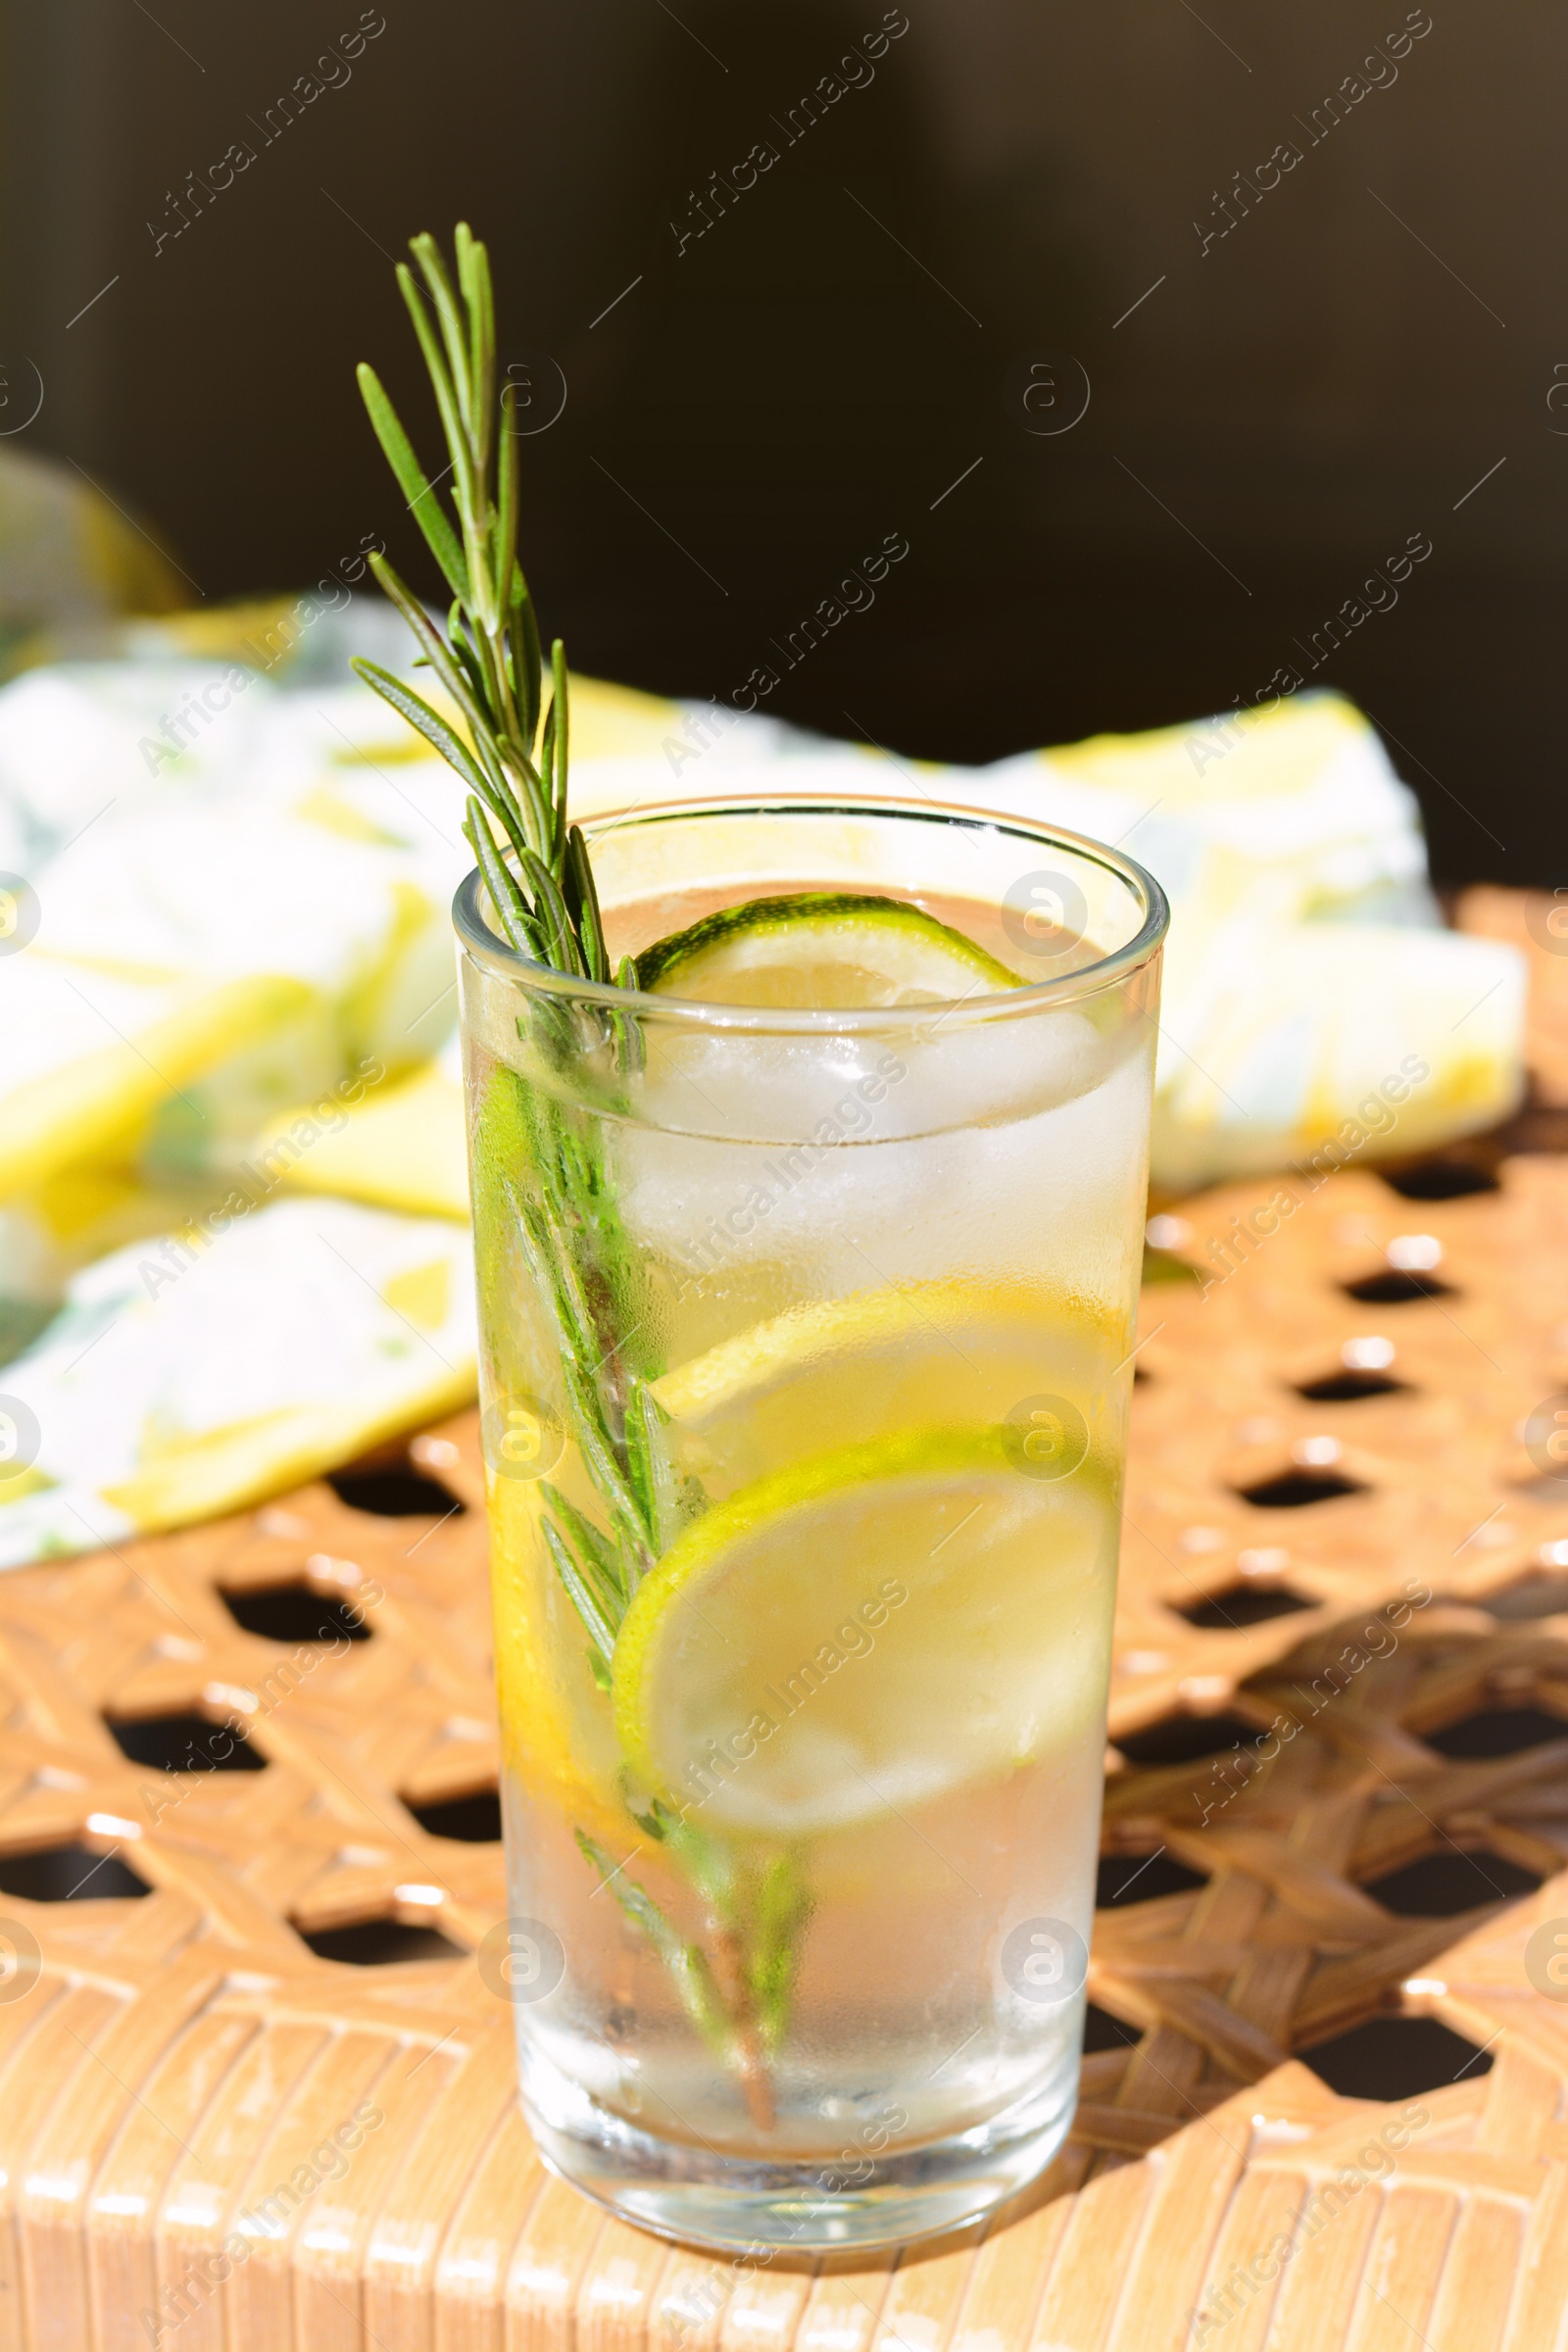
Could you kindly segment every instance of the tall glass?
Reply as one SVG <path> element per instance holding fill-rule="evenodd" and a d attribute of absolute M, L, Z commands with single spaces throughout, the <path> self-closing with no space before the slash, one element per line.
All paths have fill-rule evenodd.
<path fill-rule="evenodd" d="M 589 829 L 613 958 L 747 899 L 818 889 L 915 901 L 1028 980 L 948 1003 L 913 982 L 877 1010 L 702 1003 L 562 978 L 515 956 L 489 927 L 476 876 L 458 895 L 511 1902 L 506 1939 L 527 2114 L 545 2160 L 591 2194 L 653 2230 L 725 2248 L 881 2246 L 955 2226 L 1003 2200 L 1050 2160 L 1073 2115 L 1100 1812 L 1105 1699 L 1165 904 L 1132 860 L 1065 833 L 936 807 L 778 799 L 661 809 Z"/>

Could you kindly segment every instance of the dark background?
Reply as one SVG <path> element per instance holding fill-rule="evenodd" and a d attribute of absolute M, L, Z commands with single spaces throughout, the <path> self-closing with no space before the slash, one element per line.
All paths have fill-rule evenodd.
<path fill-rule="evenodd" d="M 264 113 L 361 14 L 355 0 L 13 0 L 4 27 L 3 352 L 39 367 L 47 394 L 27 446 L 74 460 L 143 518 L 208 600 L 304 585 L 380 529 L 430 588 L 357 400 L 352 363 L 371 356 L 432 445 L 389 260 L 412 231 L 467 217 L 493 247 L 505 359 L 529 366 L 542 415 L 554 361 L 569 395 L 558 422 L 527 440 L 524 550 L 542 613 L 580 668 L 671 693 L 724 696 L 890 530 L 911 543 L 876 600 L 786 676 L 765 709 L 928 757 L 975 760 L 1098 730 L 1173 722 L 1252 695 L 1412 532 L 1434 553 L 1315 674 L 1367 707 L 1424 804 L 1440 877 L 1557 882 L 1564 858 L 1558 659 L 1568 530 L 1568 206 L 1559 187 L 1568 22 L 1544 0 L 1431 0 L 1431 31 L 1315 145 L 1311 115 L 1407 17 L 1401 0 L 921 0 L 864 86 L 789 147 L 774 124 L 883 14 L 875 0 L 380 0 L 386 28 L 290 128 L 264 145 Z M 1070 431 L 1026 432 L 1007 371 L 1043 353 L 1074 354 L 1093 396 Z M 681 254 L 669 223 L 760 137 L 783 149 L 778 164 Z M 1204 253 L 1196 225 L 1224 226 L 1218 195 L 1291 138 L 1302 162 Z M 174 195 L 239 138 L 257 160 L 175 237 Z"/>

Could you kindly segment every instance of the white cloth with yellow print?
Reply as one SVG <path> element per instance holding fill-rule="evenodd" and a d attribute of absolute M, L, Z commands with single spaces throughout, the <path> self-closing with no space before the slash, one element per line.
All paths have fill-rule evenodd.
<path fill-rule="evenodd" d="M 1334 1151 L 1344 1157 L 1401 1156 L 1498 1122 L 1517 1104 L 1522 1087 L 1524 965 L 1511 948 L 1444 930 L 1430 888 L 1418 807 L 1365 717 L 1340 696 L 1317 691 L 1259 710 L 1131 736 L 1104 736 L 974 768 L 939 767 L 808 737 L 763 719 L 739 719 L 715 707 L 645 705 L 614 692 L 598 744 L 573 760 L 575 802 L 581 813 L 664 799 L 783 786 L 822 792 L 892 791 L 1050 822 L 1123 848 L 1155 874 L 1171 901 L 1152 1148 L 1152 1182 L 1169 1194 Z M 1423 1068 L 1395 1119 L 1378 1089 L 1408 1060 Z"/>
<path fill-rule="evenodd" d="M 227 1511 L 329 1469 L 424 1418 L 458 1409 L 473 1392 L 475 1348 L 472 1261 L 466 1228 L 450 1220 L 403 1218 L 342 1200 L 280 1200 L 199 1231 L 138 1240 L 82 1270 L 71 1283 L 66 1305 L 34 1347 L 0 1373 L 0 1472 L 10 1454 L 13 1474 L 0 1477 L 0 1566 L 120 1543 L 133 1536 Z"/>
<path fill-rule="evenodd" d="M 1124 848 L 1155 873 L 1171 900 L 1152 1148 L 1152 1182 L 1168 1194 L 1322 1155 L 1346 1160 L 1409 1155 L 1504 1119 L 1521 1099 L 1525 968 L 1512 948 L 1444 929 L 1430 888 L 1417 801 L 1395 773 L 1375 730 L 1343 697 L 1317 692 L 1261 711 L 1066 747 L 967 769 L 906 761 L 708 706 L 671 704 L 583 679 L 574 690 L 573 804 L 583 816 L 678 798 L 796 788 L 827 794 L 888 791 L 1048 821 Z M 385 1171 L 409 1166 L 394 1140 L 400 1128 L 421 1168 L 420 1205 L 432 1205 L 433 1134 L 450 1134 L 448 1205 L 462 1204 L 459 1094 L 433 1074 L 398 1098 L 367 1102 L 335 1154 L 302 1177 L 379 1199 Z M 1381 1090 L 1418 1068 L 1396 1116 Z"/>
<path fill-rule="evenodd" d="M 1430 888 L 1418 808 L 1367 720 L 1339 695 L 1317 692 L 1260 710 L 1132 737 L 1102 737 L 984 770 L 993 805 L 1044 816 L 1123 847 L 1152 871 L 1171 899 L 1152 1145 L 1152 1181 L 1167 1193 L 1284 1166 L 1329 1152 L 1345 1158 L 1406 1156 L 1505 1118 L 1521 1096 L 1525 966 L 1512 949 L 1444 929 Z M 1419 1069 L 1395 1118 L 1379 1089 Z"/>
<path fill-rule="evenodd" d="M 0 692 L 0 867 L 32 885 L 16 902 L 25 951 L 0 955 L 0 1565 L 184 1523 L 287 1486 L 471 1395 L 474 1356 L 450 896 L 468 863 L 456 780 L 346 668 L 350 650 L 405 663 L 398 617 L 371 602 L 335 615 L 300 600 L 290 632 L 274 612 L 134 624 L 122 661 L 36 670 Z M 752 717 L 575 681 L 572 786 L 578 813 L 758 789 L 892 792 L 1053 820 L 1124 846 L 1156 872 L 1174 903 L 1154 1131 L 1154 1180 L 1168 1190 L 1304 1157 L 1335 1138 L 1345 1155 L 1412 1151 L 1502 1116 L 1518 1092 L 1523 972 L 1511 951 L 1436 928 L 1415 807 L 1360 715 L 1335 697 L 1303 697 L 1271 714 L 1095 742 L 966 770 L 908 763 Z M 1411 1056 L 1428 1068 L 1392 1126 L 1356 1120 L 1356 1108 Z"/>
<path fill-rule="evenodd" d="M 408 731 L 335 661 L 316 679 L 298 657 L 291 687 L 141 622 L 148 659 L 40 668 L 0 692 L 0 888 L 10 882 L 13 951 L 0 954 L 0 1565 L 190 1522 L 300 1481 L 470 1396 L 476 1376 L 470 1246 L 451 1168 L 435 1200 L 383 1170 L 384 1206 L 283 1197 L 317 1152 L 331 1153 L 359 1101 L 429 1071 L 456 1019 L 450 895 L 468 862 L 450 778 L 437 762 L 409 755 Z"/>

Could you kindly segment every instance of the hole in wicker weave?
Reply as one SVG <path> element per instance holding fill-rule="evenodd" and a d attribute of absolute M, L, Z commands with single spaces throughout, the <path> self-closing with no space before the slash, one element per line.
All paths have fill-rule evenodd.
<path fill-rule="evenodd" d="M 1426 1855 L 1365 1886 L 1365 1891 L 1399 1916 L 1434 1918 L 1450 1917 L 1480 1906 L 1533 1891 L 1543 1883 L 1540 1876 L 1487 1848 L 1459 1850 L 1449 1846 Z"/>
<path fill-rule="evenodd" d="M 1375 2018 L 1330 2039 L 1295 2054 L 1332 2089 L 1343 2096 L 1392 2100 L 1412 2097 L 1491 2071 L 1494 2058 L 1434 2019 L 1392 2016 Z"/>
<path fill-rule="evenodd" d="M 1495 1171 L 1474 1160 L 1454 1155 L 1435 1155 L 1398 1170 L 1379 1169 L 1382 1180 L 1400 1196 L 1409 1200 L 1440 1201 L 1501 1189 Z"/>
<path fill-rule="evenodd" d="M 31 1901 L 46 1902 L 147 1896 L 152 1890 L 145 1881 L 115 1854 L 98 1855 L 75 1842 L 0 1857 L 0 1891 Z"/>
<path fill-rule="evenodd" d="M 1086 2054 L 1115 2049 L 1135 2044 L 1140 2038 L 1139 2032 L 1091 2002 L 1086 2007 L 1083 2047 Z"/>
<path fill-rule="evenodd" d="M 1342 1286 L 1349 1297 L 1366 1303 L 1393 1305 L 1428 1298 L 1453 1295 L 1452 1287 L 1432 1273 L 1389 1267 Z"/>
<path fill-rule="evenodd" d="M 1481 1597 L 1474 1603 L 1498 1618 L 1510 1620 L 1528 1620 L 1568 1612 L 1568 1576 L 1533 1575 L 1502 1590 Z"/>
<path fill-rule="evenodd" d="M 461 1948 L 432 1928 L 408 1926 L 386 1918 L 317 1931 L 299 1931 L 308 1946 L 321 1958 L 361 1966 L 391 1965 L 415 1960 L 462 1958 Z"/>
<path fill-rule="evenodd" d="M 1269 1509 L 1298 1508 L 1366 1491 L 1359 1483 L 1337 1471 L 1313 1468 L 1293 1468 L 1238 1492 L 1243 1499 L 1257 1507 Z"/>
<path fill-rule="evenodd" d="M 493 1843 L 501 1840 L 503 1833 L 499 1793 L 493 1788 L 464 1797 L 428 1805 L 411 1805 L 410 1810 L 423 1829 L 431 1835 L 466 1842 Z"/>
<path fill-rule="evenodd" d="M 1172 1714 L 1139 1732 L 1118 1736 L 1114 1743 L 1132 1763 L 1153 1765 L 1183 1763 L 1256 1742 L 1259 1736 L 1255 1726 L 1234 1715 L 1219 1713 L 1208 1715 Z"/>
<path fill-rule="evenodd" d="M 118 1745 L 128 1760 L 148 1768 L 186 1773 L 202 1771 L 252 1772 L 265 1770 L 267 1759 L 251 1745 L 240 1726 L 232 1721 L 213 1721 L 196 1712 L 180 1712 L 134 1718 L 104 1717 Z"/>
<path fill-rule="evenodd" d="M 1285 1585 L 1241 1584 L 1176 1611 L 1190 1624 L 1201 1630 L 1227 1630 L 1243 1628 L 1313 1607 L 1313 1602 Z"/>
<path fill-rule="evenodd" d="M 236 1623 L 247 1632 L 281 1643 L 369 1640 L 372 1635 L 361 1612 L 336 1596 L 320 1596 L 302 1581 L 233 1592 L 219 1589 L 219 1596 Z"/>
<path fill-rule="evenodd" d="M 1298 1385 L 1297 1393 L 1305 1398 L 1318 1402 L 1349 1402 L 1384 1395 L 1409 1391 L 1409 1384 L 1379 1371 L 1348 1368 L 1338 1370 L 1319 1379 Z"/>
<path fill-rule="evenodd" d="M 1534 1707 L 1483 1710 L 1438 1731 L 1423 1732 L 1421 1736 L 1427 1744 L 1447 1757 L 1469 1759 L 1494 1758 L 1516 1753 L 1568 1737 L 1568 1723 Z"/>
<path fill-rule="evenodd" d="M 466 1507 L 443 1486 L 419 1473 L 406 1462 L 383 1467 L 351 1468 L 328 1475 L 327 1482 L 345 1505 L 371 1515 L 397 1518 L 425 1516 L 439 1518 L 462 1515 Z"/>
<path fill-rule="evenodd" d="M 1131 1904 L 1200 1888 L 1208 1882 L 1162 1851 L 1148 1857 L 1122 1853 L 1102 1856 L 1098 1866 L 1096 1907 L 1104 1909 L 1125 1902 Z"/>

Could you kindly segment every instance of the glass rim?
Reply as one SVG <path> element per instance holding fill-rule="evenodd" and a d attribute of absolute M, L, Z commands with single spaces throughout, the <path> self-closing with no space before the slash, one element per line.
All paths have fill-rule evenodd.
<path fill-rule="evenodd" d="M 698 1027 L 795 1035 L 862 1033 L 906 1025 L 912 1011 L 925 1018 L 958 1015 L 964 1023 L 1021 1014 L 1078 1001 L 1116 985 L 1153 957 L 1165 938 L 1170 915 L 1166 894 L 1147 868 L 1118 849 L 1062 826 L 947 802 L 883 797 L 850 800 L 838 796 L 773 793 L 662 803 L 589 819 L 581 827 L 590 851 L 597 838 L 629 826 L 746 814 L 865 818 L 906 818 L 1014 836 L 1035 846 L 1060 848 L 1109 871 L 1130 888 L 1145 916 L 1138 931 L 1125 945 L 1066 973 L 1004 990 L 906 1005 L 848 1008 L 729 1005 L 618 986 L 558 971 L 521 954 L 492 930 L 480 911 L 481 873 L 475 865 L 460 884 L 452 903 L 453 920 L 463 951 L 495 975 L 549 996 Z"/>

